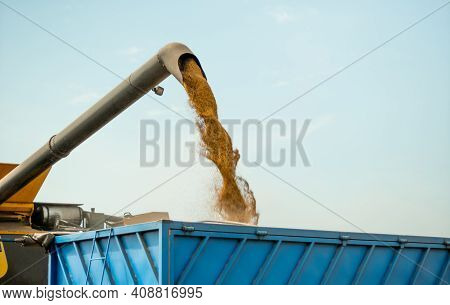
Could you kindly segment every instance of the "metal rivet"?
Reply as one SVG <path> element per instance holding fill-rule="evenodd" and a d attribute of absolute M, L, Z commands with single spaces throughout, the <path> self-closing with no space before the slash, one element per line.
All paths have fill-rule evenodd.
<path fill-rule="evenodd" d="M 257 230 L 255 234 L 258 236 L 264 236 L 268 235 L 268 232 L 266 231 L 261 230 Z"/>
<path fill-rule="evenodd" d="M 195 228 L 192 226 L 182 226 L 182 230 L 186 232 L 191 232 L 195 231 Z"/>

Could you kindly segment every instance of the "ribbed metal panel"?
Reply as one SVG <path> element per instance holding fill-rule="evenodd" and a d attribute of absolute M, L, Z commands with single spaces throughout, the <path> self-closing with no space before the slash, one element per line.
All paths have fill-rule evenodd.
<path fill-rule="evenodd" d="M 252 227 L 214 224 L 162 221 L 99 231 L 57 237 L 50 259 L 50 284 L 210 284 L 448 284 L 450 280 L 448 239 L 442 238 L 367 234 Z"/>

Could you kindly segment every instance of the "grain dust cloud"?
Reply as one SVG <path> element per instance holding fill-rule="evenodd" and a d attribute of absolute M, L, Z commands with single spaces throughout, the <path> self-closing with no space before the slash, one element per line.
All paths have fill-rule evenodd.
<path fill-rule="evenodd" d="M 190 105 L 194 110 L 196 114 L 196 124 L 200 134 L 202 153 L 206 158 L 210 160 L 215 164 L 221 175 L 222 181 L 221 185 L 216 187 L 215 201 L 215 209 L 224 220 L 234 221 L 255 224 L 257 224 L 259 215 L 256 211 L 256 201 L 247 181 L 243 178 L 236 175 L 236 169 L 240 156 L 239 151 L 233 148 L 232 140 L 227 132 L 223 127 L 218 118 L 217 105 L 214 95 L 197 62 L 192 58 L 187 58 L 181 62 L 180 67 L 183 78 L 183 85 L 188 95 Z"/>

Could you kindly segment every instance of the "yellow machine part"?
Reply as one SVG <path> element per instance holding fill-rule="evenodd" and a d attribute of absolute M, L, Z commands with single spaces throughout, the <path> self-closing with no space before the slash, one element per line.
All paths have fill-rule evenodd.
<path fill-rule="evenodd" d="M 34 203 L 23 203 L 25 202 L 18 203 L 6 202 L 1 205 L 0 206 L 0 218 L 5 219 L 21 219 L 25 217 L 30 217 L 33 212 L 34 208 Z"/>
<path fill-rule="evenodd" d="M 50 168 L 49 168 L 29 183 L 18 192 L 6 201 L 7 202 L 23 203 L 22 202 L 28 203 L 33 202 L 35 198 L 47 176 L 49 172 Z M 19 165 L 17 164 L 0 163 L 0 179 L 7 175 L 11 171 Z"/>
<path fill-rule="evenodd" d="M 0 280 L 7 272 L 8 268 L 8 264 L 6 256 L 6 253 L 2 242 L 0 240 Z"/>
<path fill-rule="evenodd" d="M 48 174 L 50 169 L 48 169 L 33 180 L 24 187 L 10 198 L 4 203 L 0 205 L 0 218 L 7 219 L 9 218 L 14 219 L 21 219 L 25 217 L 30 217 L 33 211 L 34 206 L 33 202 Z M 11 171 L 19 165 L 16 164 L 0 163 L 0 179 L 7 175 Z"/>
<path fill-rule="evenodd" d="M 34 201 L 49 172 L 50 169 L 48 169 L 33 180 L 10 198 L 4 203 L 0 205 L 0 219 L 2 220 L 0 223 L 0 234 L 15 235 L 31 234 L 37 232 L 30 227 L 30 218 L 34 209 Z M 6 275 L 8 271 L 8 263 L 4 245 L 0 240 L 0 279 Z M 16 167 L 19 165 L 15 164 L 0 163 L 0 179 L 4 177 Z"/>

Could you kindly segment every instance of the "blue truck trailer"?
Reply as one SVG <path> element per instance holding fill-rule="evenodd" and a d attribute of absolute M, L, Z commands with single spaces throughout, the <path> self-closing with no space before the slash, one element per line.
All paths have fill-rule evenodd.
<path fill-rule="evenodd" d="M 216 284 L 448 284 L 450 280 L 449 261 L 450 239 L 446 238 L 339 232 L 276 228 L 210 223 L 195 223 L 164 220 L 56 237 L 52 247 L 49 262 L 49 284 L 178 284 L 193 285 Z"/>

